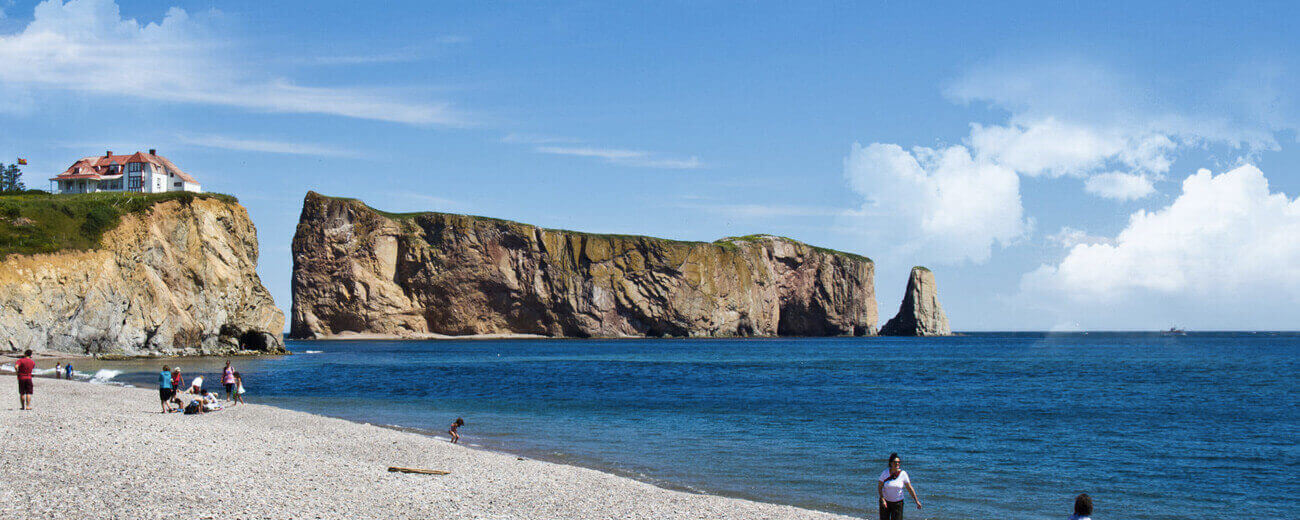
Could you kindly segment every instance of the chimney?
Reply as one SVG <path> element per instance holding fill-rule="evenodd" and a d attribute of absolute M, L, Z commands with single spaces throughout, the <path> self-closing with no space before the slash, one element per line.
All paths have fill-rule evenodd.
<path fill-rule="evenodd" d="M 149 154 L 152 155 L 156 156 L 156 149 L 149 149 Z"/>
<path fill-rule="evenodd" d="M 106 150 L 105 157 L 110 157 L 112 154 L 111 150 L 107 151 Z"/>

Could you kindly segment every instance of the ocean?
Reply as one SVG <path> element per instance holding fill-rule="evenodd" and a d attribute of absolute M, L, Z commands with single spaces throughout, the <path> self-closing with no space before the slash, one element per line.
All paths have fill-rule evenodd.
<path fill-rule="evenodd" d="M 740 497 L 866 517 L 876 516 L 876 480 L 890 452 L 898 452 L 925 507 L 918 511 L 908 497 L 910 519 L 1035 519 L 1068 517 L 1076 493 L 1092 494 L 1098 518 L 1151 519 L 1300 519 L 1300 333 L 1226 332 L 1177 336 L 1148 333 L 975 333 L 943 338 L 872 338 L 567 340 L 289 341 L 290 356 L 232 359 L 245 378 L 248 401 L 442 436 L 457 417 L 464 417 L 463 442 L 488 449 L 608 471 L 676 489 Z M 108 381 L 155 387 L 158 366 L 180 364 L 188 379 L 200 372 L 215 390 L 221 358 L 78 362 L 76 370 Z"/>

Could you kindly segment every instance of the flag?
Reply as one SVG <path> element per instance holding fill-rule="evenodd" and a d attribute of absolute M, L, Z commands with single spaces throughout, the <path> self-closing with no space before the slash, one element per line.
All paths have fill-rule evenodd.
<path fill-rule="evenodd" d="M 26 159 L 20 158 L 17 159 L 17 164 L 22 165 L 26 165 L 28 164 Z"/>

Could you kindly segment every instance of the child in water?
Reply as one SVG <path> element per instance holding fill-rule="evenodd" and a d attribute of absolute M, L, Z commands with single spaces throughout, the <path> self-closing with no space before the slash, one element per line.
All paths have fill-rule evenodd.
<path fill-rule="evenodd" d="M 462 418 L 457 418 L 450 428 L 448 432 L 452 438 L 451 443 L 457 443 L 460 437 L 458 433 L 458 429 L 465 424 Z"/>

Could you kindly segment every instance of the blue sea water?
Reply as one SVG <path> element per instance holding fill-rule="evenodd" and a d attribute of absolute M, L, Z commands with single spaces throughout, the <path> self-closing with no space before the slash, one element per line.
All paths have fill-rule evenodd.
<path fill-rule="evenodd" d="M 1140 334 L 1136 333 L 978 333 L 946 338 L 824 338 L 728 340 L 290 341 L 292 356 L 233 360 L 244 375 L 248 401 L 442 435 L 455 417 L 465 418 L 464 443 L 614 472 L 673 488 L 728 495 L 868 517 L 875 516 L 875 482 L 890 452 L 899 453 L 926 508 L 918 511 L 909 499 L 909 519 L 1035 519 L 1068 517 L 1075 494 L 1092 494 L 1098 519 L 1300 519 L 1300 333 L 1245 333 Z M 84 362 L 77 368 L 124 370 L 117 380 L 153 387 L 159 361 Z M 215 384 L 221 359 L 175 359 L 191 377 L 197 369 Z"/>

